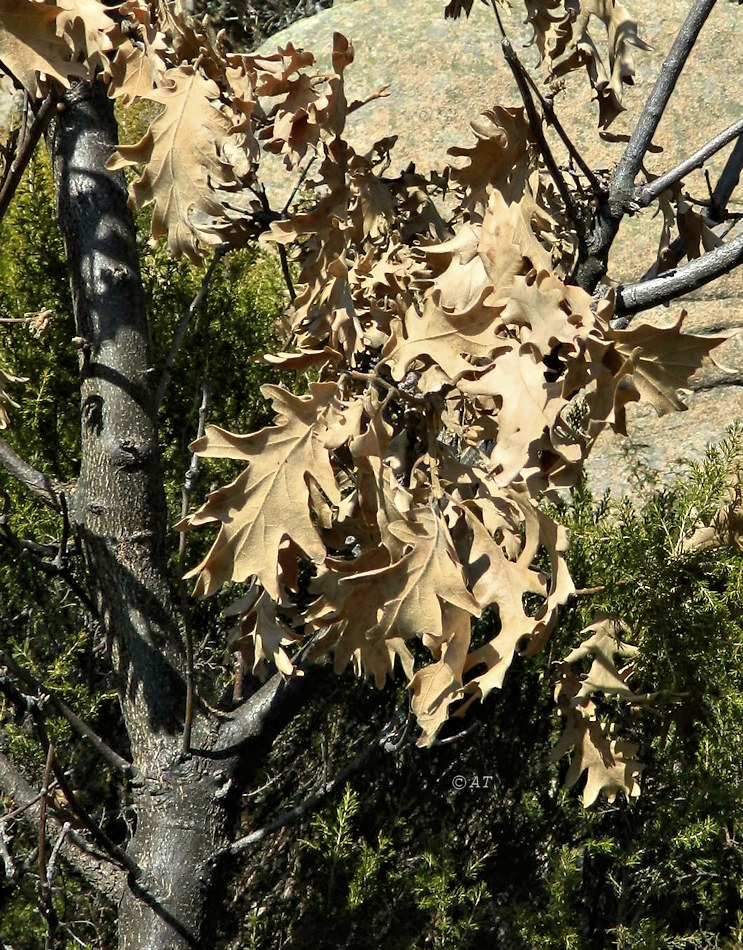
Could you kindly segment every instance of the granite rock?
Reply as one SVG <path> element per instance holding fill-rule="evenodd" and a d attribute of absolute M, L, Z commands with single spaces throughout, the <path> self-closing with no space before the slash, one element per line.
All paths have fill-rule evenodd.
<path fill-rule="evenodd" d="M 515 105 L 520 102 L 512 77 L 501 56 L 491 11 L 475 2 L 470 20 L 444 21 L 442 0 L 340 0 L 333 8 L 296 23 L 263 46 L 265 52 L 289 41 L 313 51 L 321 62 L 328 62 L 333 31 L 341 31 L 353 41 L 357 58 L 346 74 L 349 98 L 360 98 L 383 85 L 389 85 L 391 94 L 349 117 L 348 136 L 357 150 L 367 150 L 376 139 L 395 132 L 399 137 L 393 153 L 393 169 L 414 162 L 421 171 L 442 166 L 449 146 L 470 142 L 469 120 L 494 104 Z M 660 418 L 647 406 L 630 407 L 630 437 L 603 434 L 589 463 L 589 478 L 597 492 L 609 488 L 616 496 L 672 481 L 683 469 L 684 458 L 700 459 L 708 442 L 720 439 L 731 422 L 743 414 L 743 337 L 734 335 L 743 324 L 743 267 L 669 307 L 649 312 L 636 319 L 674 323 L 682 307 L 688 311 L 686 326 L 698 333 L 727 332 L 733 336 L 714 352 L 724 370 L 711 363 L 703 367 L 691 382 L 687 411 Z M 671 167 L 743 114 L 743 89 L 737 45 L 730 39 L 743 30 L 743 7 L 728 1 L 716 4 L 681 77 L 654 141 L 663 150 L 647 156 L 647 168 L 657 174 Z M 649 0 L 625 2 L 641 25 L 640 35 L 653 47 L 649 53 L 637 52 L 635 85 L 625 93 L 626 112 L 612 125 L 612 131 L 625 134 L 649 93 L 677 31 L 691 6 L 689 0 L 669 0 L 661 5 Z M 621 154 L 621 145 L 601 143 L 595 132 L 597 110 L 582 74 L 571 77 L 557 103 L 560 116 L 579 148 L 594 167 L 611 169 Z M 610 260 L 610 274 L 621 283 L 638 279 L 654 261 L 662 222 L 650 209 L 623 223 Z M 507 26 L 525 64 L 534 65 L 535 51 L 524 44 L 528 37 L 517 16 L 520 4 L 515 2 Z M 704 169 L 714 182 L 730 152 L 731 145 L 716 156 Z M 694 195 L 704 197 L 708 191 L 702 170 L 690 178 Z M 276 170 L 271 174 L 278 194 L 289 188 Z M 741 188 L 730 207 L 742 212 Z"/>

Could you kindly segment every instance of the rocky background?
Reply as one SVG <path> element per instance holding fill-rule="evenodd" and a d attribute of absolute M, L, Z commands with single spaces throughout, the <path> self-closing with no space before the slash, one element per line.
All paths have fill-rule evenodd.
<path fill-rule="evenodd" d="M 340 30 L 354 42 L 357 59 L 346 74 L 350 99 L 363 97 L 380 86 L 390 85 L 390 95 L 355 113 L 349 120 L 352 143 L 361 150 L 385 134 L 396 133 L 400 136 L 393 152 L 393 165 L 403 167 L 412 161 L 422 170 L 443 165 L 449 145 L 469 143 L 469 120 L 494 104 L 521 104 L 510 73 L 501 58 L 492 11 L 476 1 L 469 20 L 443 20 L 443 0 L 336 0 L 335 5 L 272 36 L 261 49 L 270 50 L 289 41 L 314 51 L 320 60 L 329 58 L 333 31 Z M 732 420 L 743 416 L 743 338 L 733 337 L 716 351 L 718 362 L 729 369 L 705 366 L 692 381 L 688 410 L 658 419 L 651 407 L 631 407 L 630 436 L 626 439 L 605 432 L 590 462 L 589 474 L 593 490 L 620 495 L 672 481 L 683 470 L 684 459 L 701 457 L 708 442 L 720 439 Z M 743 7 L 728 0 L 719 0 L 681 77 L 655 141 L 664 151 L 648 157 L 648 169 L 657 173 L 669 168 L 742 115 L 743 105 L 740 58 L 734 37 L 743 35 Z M 627 132 L 650 90 L 664 58 L 691 5 L 691 0 L 668 0 L 662 4 L 647 0 L 626 1 L 641 26 L 640 36 L 653 47 L 649 53 L 637 51 L 635 86 L 624 95 L 628 110 L 611 127 L 612 132 Z M 688 311 L 686 326 L 697 332 L 736 332 L 743 324 L 743 269 L 685 298 L 681 304 L 659 309 L 635 319 L 673 323 L 682 307 Z M 595 132 L 596 107 L 591 104 L 586 82 L 576 75 L 557 102 L 558 114 L 585 156 L 597 167 L 610 169 L 619 158 L 621 146 L 601 143 Z M 639 278 L 654 261 L 662 222 L 649 210 L 624 224 L 616 241 L 610 274 L 621 283 Z M 518 18 L 522 5 L 516 2 L 506 24 L 514 41 L 529 36 Z M 692 195 L 703 199 L 709 192 L 702 171 L 688 179 Z M 730 145 L 706 167 L 713 184 L 731 150 Z M 536 51 L 522 46 L 519 53 L 526 65 L 535 65 Z M 743 184 L 730 207 L 743 214 Z"/>

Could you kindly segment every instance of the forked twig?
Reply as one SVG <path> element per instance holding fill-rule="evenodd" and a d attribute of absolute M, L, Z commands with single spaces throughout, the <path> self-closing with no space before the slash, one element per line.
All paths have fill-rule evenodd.
<path fill-rule="evenodd" d="M 184 579 L 186 560 L 186 529 L 180 534 L 178 558 L 178 575 L 184 630 L 184 637 L 186 653 L 186 702 L 182 740 L 182 753 L 188 756 L 190 749 L 195 699 L 193 632 L 191 622 L 187 584 Z M 200 468 L 200 457 L 194 453 L 184 479 L 182 490 L 181 521 L 188 517 L 192 494 L 196 487 Z M 202 438 L 205 432 L 209 406 L 209 386 L 205 383 L 202 387 L 202 398 L 198 415 L 197 438 Z"/>

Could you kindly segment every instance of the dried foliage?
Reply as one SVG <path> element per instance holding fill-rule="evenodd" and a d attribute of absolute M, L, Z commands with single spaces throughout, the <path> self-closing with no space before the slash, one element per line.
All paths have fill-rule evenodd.
<path fill-rule="evenodd" d="M 699 339 L 674 326 L 612 329 L 612 295 L 597 300 L 569 282 L 578 242 L 524 109 L 496 107 L 473 121 L 473 145 L 452 150 L 453 165 L 436 174 L 390 173 L 392 138 L 381 139 L 367 154 L 358 154 L 343 135 L 349 110 L 343 78 L 355 54 L 349 39 L 335 33 L 330 71 L 317 72 L 312 53 L 288 45 L 271 56 L 228 53 L 211 31 L 185 19 L 176 0 L 129 0 L 111 8 L 95 2 L 0 1 L 0 59 L 33 96 L 42 95 L 53 79 L 65 84 L 98 73 L 115 99 L 154 103 L 160 111 L 139 143 L 119 147 L 108 167 L 137 169 L 130 200 L 137 206 L 152 205 L 153 238 L 165 237 L 172 252 L 199 261 L 207 245 L 238 245 L 257 236 L 296 259 L 289 351 L 265 358 L 276 366 L 311 374 L 306 396 L 264 386 L 276 412 L 276 424 L 244 437 L 212 426 L 191 447 L 200 456 L 235 460 L 245 466 L 231 483 L 213 492 L 183 527 L 217 526 L 218 533 L 209 553 L 191 572 L 199 595 L 208 596 L 227 584 L 249 582 L 253 586 L 232 611 L 239 617 L 232 642 L 256 673 L 273 663 L 288 677 L 301 672 L 291 658 L 299 648 L 311 660 L 332 653 L 337 671 L 349 664 L 381 686 L 400 667 L 408 682 L 422 746 L 432 745 L 445 721 L 501 685 L 514 657 L 542 649 L 574 588 L 565 560 L 567 534 L 539 504 L 577 481 L 592 445 L 605 426 L 624 432 L 627 402 L 647 398 L 659 412 L 683 408 L 676 393 L 720 338 Z M 629 694 L 626 671 L 614 659 L 631 655 L 608 619 L 590 628 L 591 638 L 564 660 L 557 697 L 567 723 L 555 754 L 574 749 L 568 783 L 589 772 L 584 800 L 639 792 L 635 748 L 598 717 L 595 694 Z M 628 11 L 613 0 L 525 0 L 548 82 L 585 67 L 606 128 L 621 109 L 622 85 L 633 81 L 632 50 L 646 48 Z M 282 156 L 289 171 L 316 157 L 301 206 L 279 213 L 269 208 L 258 177 L 262 150 Z M 497 617 L 496 634 L 486 642 L 473 641 L 472 622 L 487 610 Z M 449 2 L 447 16 L 469 13 L 471 2 Z M 582 678 L 571 667 L 588 655 L 594 663 Z"/>

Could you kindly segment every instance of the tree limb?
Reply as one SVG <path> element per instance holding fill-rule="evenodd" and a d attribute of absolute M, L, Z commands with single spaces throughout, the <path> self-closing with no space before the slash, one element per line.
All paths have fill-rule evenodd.
<path fill-rule="evenodd" d="M 679 268 L 665 272 L 656 278 L 617 288 L 615 313 L 618 318 L 626 317 L 674 299 L 697 289 L 724 275 L 743 262 L 743 234 L 738 237 Z"/>
<path fill-rule="evenodd" d="M 589 293 L 593 293 L 606 272 L 609 254 L 624 214 L 633 209 L 635 179 L 681 72 L 701 30 L 716 0 L 696 0 L 677 36 L 662 66 L 654 87 L 645 105 L 610 184 L 608 195 L 600 195 L 591 231 L 587 236 L 585 253 L 580 253 L 574 276 L 575 282 Z"/>
<path fill-rule="evenodd" d="M 58 100 L 54 93 L 50 93 L 41 105 L 36 115 L 29 131 L 24 137 L 20 145 L 20 150 L 13 161 L 8 174 L 0 190 L 0 221 L 1 221 L 14 195 L 38 143 L 46 128 Z"/>
<path fill-rule="evenodd" d="M 661 68 L 658 78 L 638 120 L 614 175 L 610 188 L 610 202 L 621 212 L 628 210 L 627 204 L 631 199 L 635 179 L 675 87 L 677 81 L 703 27 L 717 0 L 696 0 L 677 36 Z"/>
<path fill-rule="evenodd" d="M 181 531 L 179 542 L 178 561 L 178 580 L 183 622 L 186 657 L 186 701 L 182 742 L 182 751 L 185 756 L 190 750 L 194 710 L 195 691 L 193 633 L 189 601 L 188 586 L 184 579 L 187 547 L 186 542 L 187 533 L 185 526 Z M 197 484 L 200 467 L 200 457 L 194 453 L 184 479 L 182 490 L 181 521 L 185 522 L 189 512 L 192 494 Z M 209 407 L 209 386 L 205 383 L 202 387 L 202 399 L 198 414 L 197 440 L 204 436 Z"/>
<path fill-rule="evenodd" d="M 743 134 L 738 140 L 728 160 L 717 184 L 713 192 L 710 207 L 710 216 L 712 220 L 720 222 L 724 220 L 727 212 L 727 206 L 732 195 L 739 182 L 741 170 L 743 166 Z"/>
<path fill-rule="evenodd" d="M 634 202 L 642 207 L 646 207 L 668 188 L 685 177 L 691 171 L 703 165 L 705 161 L 734 139 L 743 133 L 743 118 L 739 120 L 710 140 L 690 156 L 675 167 L 651 182 L 635 190 Z"/>
<path fill-rule="evenodd" d="M 70 831 L 59 850 L 60 856 L 65 862 L 111 904 L 117 904 L 123 892 L 126 877 L 125 873 L 109 863 L 109 861 L 91 852 L 86 842 L 73 831 Z M 29 822 L 39 822 L 40 796 L 15 767 L 6 756 L 0 753 L 0 787 L 5 795 L 14 801 L 20 808 L 15 810 L 14 817 L 24 814 Z M 53 811 L 49 817 L 61 826 L 62 822 Z M 4 816 L 0 821 L 4 825 L 11 816 Z"/>
<path fill-rule="evenodd" d="M 60 488 L 58 484 L 35 469 L 27 462 L 17 454 L 4 438 L 0 437 L 0 465 L 14 478 L 19 482 L 36 498 L 48 507 L 57 512 L 61 512 L 61 505 L 59 497 Z"/>
<path fill-rule="evenodd" d="M 313 664 L 295 664 L 302 674 L 288 679 L 278 672 L 250 696 L 223 722 L 214 750 L 223 755 L 241 752 L 245 745 L 265 747 L 299 711 L 314 692 L 322 680 L 328 673 L 328 667 Z"/>

